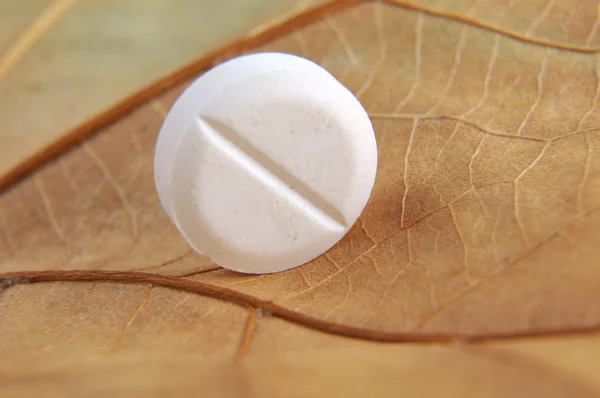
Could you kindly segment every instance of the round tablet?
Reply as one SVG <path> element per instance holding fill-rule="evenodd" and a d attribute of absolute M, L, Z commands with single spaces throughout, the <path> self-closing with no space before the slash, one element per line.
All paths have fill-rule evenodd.
<path fill-rule="evenodd" d="M 165 120 L 158 137 L 154 162 L 156 187 L 163 207 L 177 228 L 192 247 L 222 267 L 245 273 L 267 273 L 285 270 L 305 263 L 321 255 L 341 239 L 355 222 L 366 204 L 374 183 L 377 163 L 377 148 L 370 120 L 358 100 L 328 72 L 311 61 L 292 55 L 277 53 L 260 53 L 240 57 L 221 64 L 198 78 L 177 100 Z"/>

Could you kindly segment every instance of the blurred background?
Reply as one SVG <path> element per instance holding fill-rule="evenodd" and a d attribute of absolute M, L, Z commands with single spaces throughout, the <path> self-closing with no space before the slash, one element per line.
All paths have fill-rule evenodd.
<path fill-rule="evenodd" d="M 0 146 L 3 150 L 0 160 L 0 175 L 4 175 L 25 159 L 47 147 L 67 132 L 149 85 L 198 59 L 239 39 L 252 37 L 275 25 L 323 4 L 326 0 L 229 0 L 219 1 L 207 0 L 195 1 L 181 0 L 165 1 L 143 0 L 1 0 L 0 5 L 0 118 L 3 123 Z"/>

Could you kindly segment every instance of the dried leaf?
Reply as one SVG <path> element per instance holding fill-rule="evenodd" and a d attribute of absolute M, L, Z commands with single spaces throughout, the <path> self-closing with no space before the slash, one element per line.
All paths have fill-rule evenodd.
<path fill-rule="evenodd" d="M 179 396 L 202 392 L 202 396 L 310 397 L 315 396 L 397 396 L 399 391 L 409 394 L 428 396 L 541 396 L 556 397 L 571 396 L 594 397 L 600 387 L 594 370 L 600 347 L 599 338 L 529 341 L 480 347 L 453 346 L 386 345 L 339 338 L 297 327 L 276 319 L 259 317 L 249 349 L 242 362 L 232 362 L 240 343 L 244 324 L 244 310 L 215 300 L 157 288 L 152 289 L 142 310 L 138 312 L 148 290 L 146 286 L 128 287 L 100 284 L 92 285 L 53 284 L 36 286 L 20 286 L 11 290 L 15 304 L 7 311 L 2 311 L 0 331 L 4 341 L 11 341 L 14 346 L 2 348 L 3 358 L 7 358 L 0 374 L 4 396 L 31 396 L 43 391 L 46 396 L 60 396 L 69 391 L 85 396 L 130 396 L 135 393 L 150 397 Z"/>
<path fill-rule="evenodd" d="M 458 1 L 453 12 L 464 18 L 432 15 L 437 3 L 426 2 L 428 13 L 381 2 L 358 5 L 258 49 L 297 53 L 321 63 L 357 94 L 371 115 L 379 144 L 379 172 L 370 202 L 352 231 L 325 255 L 302 267 L 275 275 L 249 276 L 216 269 L 208 260 L 193 254 L 170 224 L 156 198 L 152 176 L 153 145 L 164 113 L 186 85 L 176 88 L 128 115 L 0 196 L 2 271 L 65 270 L 145 271 L 169 276 L 167 285 L 188 293 L 147 286 L 164 279 L 118 279 L 136 284 L 114 285 L 102 282 L 17 285 L 5 290 L 0 299 L 0 353 L 19 360 L 2 368 L 12 389 L 61 388 L 127 394 L 166 390 L 176 395 L 202 386 L 215 394 L 252 393 L 257 396 L 307 396 L 331 394 L 397 396 L 398 391 L 426 395 L 594 396 L 600 393 L 595 373 L 600 339 L 575 332 L 599 330 L 600 238 L 595 229 L 600 221 L 600 111 L 598 107 L 598 54 L 577 47 L 596 40 L 581 41 L 583 24 L 572 22 L 579 10 L 596 7 L 588 1 L 571 10 L 551 3 L 544 19 L 531 8 L 519 8 L 496 21 L 495 30 L 473 25 L 467 18 L 487 19 Z M 380 345 L 334 336 L 339 330 L 364 333 L 355 337 L 442 335 L 479 340 L 489 337 L 522 336 L 520 340 L 439 345 L 407 344 Z M 252 311 L 210 298 L 197 297 L 199 286 L 220 286 L 254 306 L 293 312 L 296 325 Z M 560 28 L 573 34 L 545 33 L 529 39 L 515 35 Z M 500 2 L 489 0 L 467 6 L 495 10 Z M 224 393 L 218 377 L 232 379 Z M 317 321 L 328 334 L 312 331 Z M 106 376 L 116 380 L 113 386 L 102 385 Z M 123 376 L 125 367 L 136 369 L 129 378 Z M 241 351 L 243 360 L 226 366 Z M 543 38 L 561 45 L 539 45 Z"/>

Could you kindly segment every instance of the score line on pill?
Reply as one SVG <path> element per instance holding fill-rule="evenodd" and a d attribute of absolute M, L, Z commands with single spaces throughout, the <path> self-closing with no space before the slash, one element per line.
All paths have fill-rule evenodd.
<path fill-rule="evenodd" d="M 194 250 L 205 255 L 221 267 L 244 273 L 268 273 L 286 270 L 308 262 L 326 252 L 344 236 L 362 213 L 373 187 L 377 165 L 377 147 L 370 119 L 355 96 L 322 67 L 301 57 L 280 53 L 257 53 L 236 58 L 219 65 L 202 75 L 179 97 L 166 117 L 157 140 L 154 164 L 155 183 L 161 204 L 176 227 Z"/>

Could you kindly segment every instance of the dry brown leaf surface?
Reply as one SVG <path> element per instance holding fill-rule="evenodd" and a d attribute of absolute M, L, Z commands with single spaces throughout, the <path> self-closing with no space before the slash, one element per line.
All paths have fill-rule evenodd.
<path fill-rule="evenodd" d="M 539 3 L 540 10 L 515 4 L 484 0 L 456 2 L 452 19 L 385 3 L 356 5 L 255 50 L 292 52 L 320 62 L 355 93 L 372 116 L 379 147 L 379 166 L 376 184 L 367 208 L 349 234 L 325 256 L 296 269 L 274 275 L 244 276 L 217 269 L 207 260 L 192 253 L 168 221 L 156 198 L 152 176 L 153 147 L 164 113 L 187 84 L 177 87 L 131 113 L 2 194 L 0 201 L 1 271 L 66 270 L 144 271 L 240 292 L 328 324 L 376 332 L 449 334 L 461 337 L 594 329 L 600 324 L 600 233 L 600 158 L 599 59 L 595 51 L 580 51 L 595 44 L 596 4 L 589 1 L 567 9 L 559 2 Z M 459 396 L 598 396 L 600 383 L 593 369 L 598 367 L 600 338 L 593 334 L 492 342 L 475 345 L 378 344 L 324 334 L 221 300 L 143 283 L 117 284 L 101 282 L 16 285 L 0 295 L 0 351 L 7 360 L 0 365 L 0 380 L 13 394 L 42 390 L 59 394 L 61 389 L 129 395 L 135 392 L 165 396 L 189 391 L 262 396 L 312 396 L 327 391 L 353 396 L 396 396 L 397 392 Z M 431 11 L 450 7 L 434 1 L 418 3 Z M 468 21 L 475 18 L 494 29 L 475 26 Z"/>

